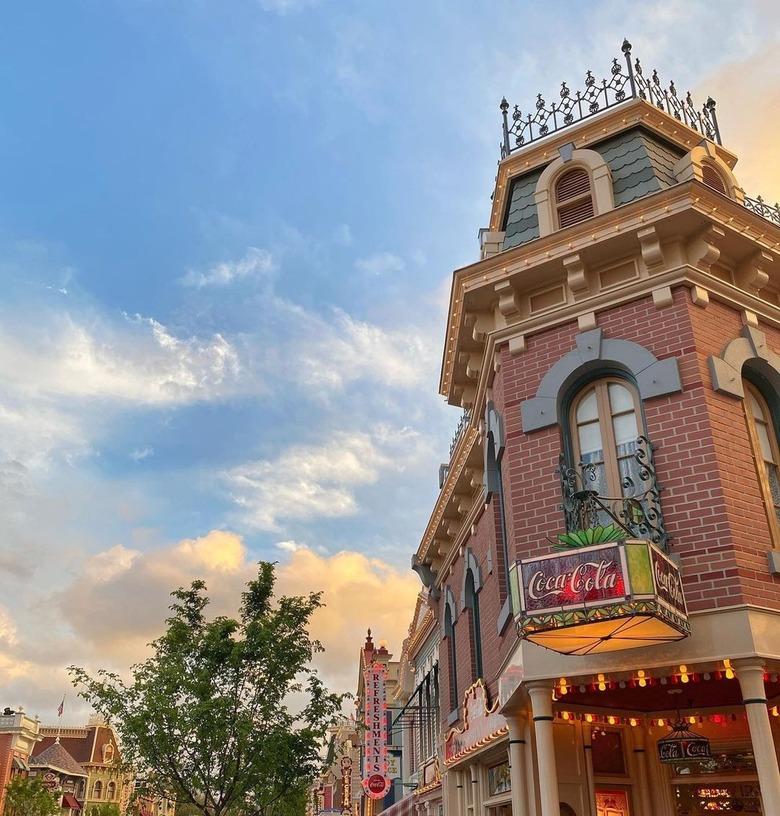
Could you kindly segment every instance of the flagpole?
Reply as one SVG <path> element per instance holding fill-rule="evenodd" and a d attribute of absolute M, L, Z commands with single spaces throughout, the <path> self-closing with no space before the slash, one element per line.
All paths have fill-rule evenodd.
<path fill-rule="evenodd" d="M 64 705 L 66 694 L 63 694 L 62 700 L 58 710 L 58 727 L 57 732 L 56 743 L 60 743 L 61 731 L 61 720 L 64 710 Z"/>

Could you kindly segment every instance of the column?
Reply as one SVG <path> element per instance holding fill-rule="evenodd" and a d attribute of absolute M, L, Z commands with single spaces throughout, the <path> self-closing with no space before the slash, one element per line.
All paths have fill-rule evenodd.
<path fill-rule="evenodd" d="M 653 816 L 653 812 L 651 802 L 647 763 L 645 733 L 643 726 L 630 729 L 633 740 L 636 772 L 639 790 L 638 797 L 641 804 L 641 809 L 643 816 Z"/>
<path fill-rule="evenodd" d="M 553 724 L 552 697 L 553 685 L 551 681 L 527 684 L 527 688 L 531 701 L 538 766 L 538 779 L 541 807 L 541 816 L 560 816 L 560 806 L 553 736 Z"/>
<path fill-rule="evenodd" d="M 482 810 L 482 800 L 480 788 L 479 769 L 479 763 L 475 761 L 469 766 L 471 790 L 471 799 L 473 807 L 473 816 L 481 816 Z"/>
<path fill-rule="evenodd" d="M 592 753 L 592 728 L 590 723 L 582 721 L 582 726 L 583 746 L 585 758 L 588 804 L 589 812 L 590 816 L 595 816 L 596 812 L 595 799 L 595 786 Z"/>
<path fill-rule="evenodd" d="M 466 782 L 464 771 L 455 771 L 456 787 L 456 803 L 457 810 L 456 814 L 446 813 L 446 816 L 466 816 L 467 812 L 466 807 L 467 807 L 465 786 Z"/>
<path fill-rule="evenodd" d="M 766 705 L 766 694 L 763 680 L 764 668 L 763 662 L 756 658 L 732 660 L 732 664 L 739 682 L 748 721 L 761 792 L 764 816 L 780 816 L 780 772 L 774 746 L 768 712 Z"/>
<path fill-rule="evenodd" d="M 509 757 L 512 800 L 512 816 L 528 816 L 526 780 L 525 757 L 526 746 L 525 733 L 526 718 L 522 712 L 515 712 L 506 715 L 509 731 L 509 747 L 508 751 Z"/>

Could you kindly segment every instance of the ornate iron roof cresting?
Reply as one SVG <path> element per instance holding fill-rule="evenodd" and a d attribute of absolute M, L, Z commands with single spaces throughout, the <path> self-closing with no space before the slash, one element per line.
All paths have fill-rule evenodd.
<path fill-rule="evenodd" d="M 680 97 L 673 81 L 664 88 L 655 68 L 649 78 L 645 76 L 639 58 L 632 61 L 631 44 L 625 39 L 622 45 L 625 67 L 614 57 L 609 77 L 598 81 L 590 69 L 586 73 L 583 90 L 571 91 L 566 82 L 561 83 L 560 100 L 548 104 L 541 94 L 537 95 L 534 113 L 523 114 L 516 104 L 509 120 L 509 104 L 504 97 L 500 104 L 503 122 L 502 159 L 518 149 L 583 119 L 590 117 L 632 98 L 644 99 L 709 139 L 721 145 L 714 100 L 710 97 L 701 109 L 696 108 L 689 91 L 684 97 Z"/>

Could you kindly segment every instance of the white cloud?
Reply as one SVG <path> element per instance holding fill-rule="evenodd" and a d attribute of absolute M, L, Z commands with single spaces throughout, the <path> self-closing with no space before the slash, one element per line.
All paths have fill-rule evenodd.
<path fill-rule="evenodd" d="M 222 474 L 231 491 L 234 502 L 241 508 L 245 523 L 259 529 L 276 530 L 282 520 L 344 517 L 356 514 L 359 509 L 356 493 L 357 488 L 377 482 L 383 472 L 404 470 L 411 458 L 419 453 L 419 435 L 408 429 L 397 430 L 383 427 L 372 433 L 338 431 L 329 440 L 317 445 L 300 445 L 289 448 L 274 459 L 249 461 Z"/>
<path fill-rule="evenodd" d="M 142 448 L 137 448 L 130 452 L 129 456 L 134 462 L 139 462 L 150 457 L 154 455 L 154 447 L 146 446 Z"/>
<path fill-rule="evenodd" d="M 129 549 L 119 544 L 107 550 L 99 553 L 89 558 L 84 569 L 85 575 L 89 580 L 98 583 L 106 583 L 130 569 L 140 554 L 138 550 Z"/>
<path fill-rule="evenodd" d="M 405 264 L 402 258 L 390 252 L 379 252 L 363 258 L 356 260 L 355 265 L 357 269 L 371 275 L 377 276 L 404 271 Z"/>
<path fill-rule="evenodd" d="M 273 256 L 267 250 L 250 247 L 244 257 L 236 261 L 222 261 L 204 271 L 190 270 L 179 280 L 183 285 L 198 288 L 213 286 L 226 286 L 237 281 L 260 277 L 274 271 L 275 267 Z"/>

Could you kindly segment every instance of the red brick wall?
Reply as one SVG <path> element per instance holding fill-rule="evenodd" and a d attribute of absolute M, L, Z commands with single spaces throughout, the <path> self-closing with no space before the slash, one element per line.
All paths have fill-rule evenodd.
<path fill-rule="evenodd" d="M 707 364 L 709 355 L 720 355 L 727 344 L 741 333 L 740 314 L 734 309 L 712 301 L 705 309 L 692 304 L 687 287 L 678 287 L 672 305 L 659 311 L 649 297 L 599 313 L 598 322 L 605 338 L 624 339 L 639 343 L 659 358 L 678 358 L 683 391 L 643 402 L 648 437 L 652 442 L 664 517 L 673 552 L 680 555 L 688 607 L 692 612 L 747 602 L 780 610 L 780 580 L 769 574 L 766 555 L 772 544 L 741 400 L 714 392 Z M 522 431 L 520 404 L 535 395 L 541 379 L 558 359 L 576 347 L 577 323 L 573 322 L 528 337 L 526 352 L 511 356 L 506 345 L 497 351 L 502 364 L 493 384 L 492 400 L 504 419 L 507 443 L 502 466 L 510 560 L 550 552 L 548 539 L 564 528 L 556 469 L 561 448 L 561 430 L 558 425 L 527 434 Z M 496 503 L 492 502 L 480 519 L 475 533 L 467 543 L 482 568 L 483 588 L 480 594 L 485 681 L 494 695 L 497 676 L 517 636 L 511 624 L 502 637 L 496 633 L 496 623 L 503 599 L 503 570 Z M 468 617 L 461 614 L 457 626 L 459 699 L 472 678 Z M 447 581 L 461 608 L 464 558 L 459 557 Z M 780 352 L 780 331 L 762 326 L 771 349 Z M 443 687 L 448 683 L 446 653 L 440 662 Z M 493 571 L 487 574 L 487 550 L 492 551 Z"/>

